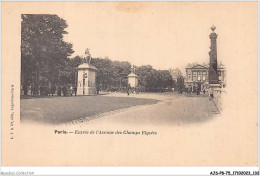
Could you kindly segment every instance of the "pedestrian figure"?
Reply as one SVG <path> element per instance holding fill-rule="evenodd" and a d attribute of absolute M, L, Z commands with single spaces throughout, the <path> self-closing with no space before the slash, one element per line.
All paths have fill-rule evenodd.
<path fill-rule="evenodd" d="M 200 93 L 200 89 L 199 88 L 195 89 L 197 90 L 197 95 L 201 94 Z"/>
<path fill-rule="evenodd" d="M 212 100 L 214 97 L 213 91 L 211 87 L 208 89 L 208 90 L 210 98 L 209 100 Z"/>
<path fill-rule="evenodd" d="M 130 86 L 130 84 L 127 84 L 127 89 L 126 87 L 127 91 L 127 95 L 129 96 Z"/>
<path fill-rule="evenodd" d="M 99 94 L 99 89 L 100 91 L 99 85 L 97 85 L 97 94 Z"/>
<path fill-rule="evenodd" d="M 35 88 L 34 83 L 31 88 L 31 95 L 35 95 Z"/>
<path fill-rule="evenodd" d="M 77 94 L 77 87 L 74 88 L 75 93 L 75 97 Z"/>

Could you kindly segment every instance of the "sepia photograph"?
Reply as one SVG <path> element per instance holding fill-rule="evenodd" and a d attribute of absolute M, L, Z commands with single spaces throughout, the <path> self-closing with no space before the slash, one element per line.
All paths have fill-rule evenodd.
<path fill-rule="evenodd" d="M 2 148 L 1 160 L 3 166 L 258 166 L 258 2 L 177 2 L 60 2 L 46 2 L 2 2 Z"/>
<path fill-rule="evenodd" d="M 81 56 L 69 57 L 74 53 L 72 44 L 64 41 L 64 35 L 69 34 L 65 30 L 68 25 L 65 20 L 56 15 L 40 15 L 22 14 L 21 49 L 21 107 L 20 114 L 21 122 L 29 122 L 33 121 L 57 125 L 58 124 L 67 123 L 79 120 L 88 120 L 91 115 L 96 117 L 121 109 L 127 109 L 132 107 L 155 104 L 144 111 L 149 111 L 155 108 L 157 112 L 156 116 L 161 117 L 167 108 L 167 106 L 171 106 L 173 100 L 179 98 L 175 105 L 169 109 L 170 111 L 164 118 L 165 123 L 193 123 L 208 120 L 216 114 L 220 114 L 221 102 L 221 95 L 225 96 L 226 78 L 226 71 L 225 67 L 217 58 L 217 36 L 214 25 L 210 27 L 211 31 L 209 35 L 210 47 L 208 62 L 203 64 L 198 62 L 188 63 L 186 67 L 181 69 L 176 64 L 176 68 L 160 69 L 153 68 L 148 61 L 146 65 L 136 66 L 129 60 L 121 61 L 113 60 L 108 57 L 102 58 L 92 58 L 89 47 Z M 145 117 L 141 111 L 142 119 L 147 120 L 152 117 L 148 113 Z M 160 123 L 160 119 L 155 118 L 153 123 Z M 138 120 L 128 117 L 133 122 L 138 123 Z M 163 102 L 167 102 L 160 106 L 155 106 Z M 120 121 L 124 122 L 124 117 L 117 120 Z M 168 64 L 160 64 L 166 68 Z M 132 112 L 134 118 L 135 111 Z"/>

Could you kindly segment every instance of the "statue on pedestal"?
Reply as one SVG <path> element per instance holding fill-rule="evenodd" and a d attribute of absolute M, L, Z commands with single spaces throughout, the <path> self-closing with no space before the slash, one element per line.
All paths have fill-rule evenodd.
<path fill-rule="evenodd" d="M 134 73 L 135 75 L 135 69 L 133 65 L 132 65 L 131 69 L 131 73 Z"/>
<path fill-rule="evenodd" d="M 138 86 L 138 75 L 135 74 L 135 69 L 133 65 L 132 64 L 131 71 L 131 72 L 128 76 L 128 85 L 130 85 L 130 87 L 135 88 Z"/>
<path fill-rule="evenodd" d="M 85 51 L 85 56 L 86 54 L 85 61 L 85 62 L 90 64 L 91 60 L 91 55 L 89 51 L 91 49 L 87 48 Z"/>
<path fill-rule="evenodd" d="M 85 56 L 84 61 L 84 63 L 78 66 L 77 81 L 78 79 L 77 88 L 77 94 L 80 95 L 92 95 L 97 93 L 96 90 L 96 70 L 95 66 L 91 65 L 91 56 L 89 50 L 91 50 L 87 48 L 85 51 L 86 58 Z"/>

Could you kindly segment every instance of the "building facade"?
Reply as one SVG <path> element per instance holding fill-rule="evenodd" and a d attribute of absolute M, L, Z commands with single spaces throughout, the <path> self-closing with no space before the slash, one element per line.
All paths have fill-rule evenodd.
<path fill-rule="evenodd" d="M 185 88 L 191 87 L 192 90 L 196 89 L 194 88 L 198 88 L 201 90 L 206 90 L 208 89 L 209 81 L 209 67 L 208 65 L 204 65 L 197 64 L 193 65 L 189 65 L 185 68 L 186 70 Z M 224 65 L 223 64 L 219 64 L 217 68 L 218 78 L 220 84 L 222 88 L 225 88 L 226 86 L 226 70 Z"/>

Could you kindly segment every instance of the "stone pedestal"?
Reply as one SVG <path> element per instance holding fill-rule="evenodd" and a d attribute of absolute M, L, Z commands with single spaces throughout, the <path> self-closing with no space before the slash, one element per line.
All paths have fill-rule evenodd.
<path fill-rule="evenodd" d="M 135 74 L 135 70 L 134 66 L 132 66 L 131 71 L 131 72 L 128 76 L 128 83 L 131 87 L 132 88 L 136 88 L 138 85 L 138 75 Z"/>
<path fill-rule="evenodd" d="M 88 63 L 84 63 L 80 65 L 79 65 L 78 69 L 77 84 L 77 95 L 92 95 L 96 94 L 96 71 L 97 69 L 92 65 Z"/>
<path fill-rule="evenodd" d="M 212 89 L 213 93 L 219 93 L 221 90 L 221 84 L 209 84 L 208 88 L 211 89 Z"/>
<path fill-rule="evenodd" d="M 209 95 L 212 99 L 212 100 L 215 104 L 219 112 L 222 108 L 221 105 L 221 94 L 222 90 L 221 88 L 221 84 L 210 84 L 209 87 Z M 210 94 L 213 94 L 213 98 L 212 98 Z"/>
<path fill-rule="evenodd" d="M 212 99 L 213 97 L 213 101 L 218 101 L 220 99 L 221 93 L 221 85 L 219 84 L 210 84 L 208 88 L 209 95 Z"/>
<path fill-rule="evenodd" d="M 210 66 L 209 69 L 208 73 L 209 77 L 209 84 L 216 85 L 220 84 L 219 83 L 217 71 L 214 69 L 212 69 L 214 68 Z"/>
<path fill-rule="evenodd" d="M 138 85 L 138 76 L 136 74 L 132 73 L 128 75 L 128 85 L 129 83 L 132 88 L 134 87 L 137 87 Z"/>

